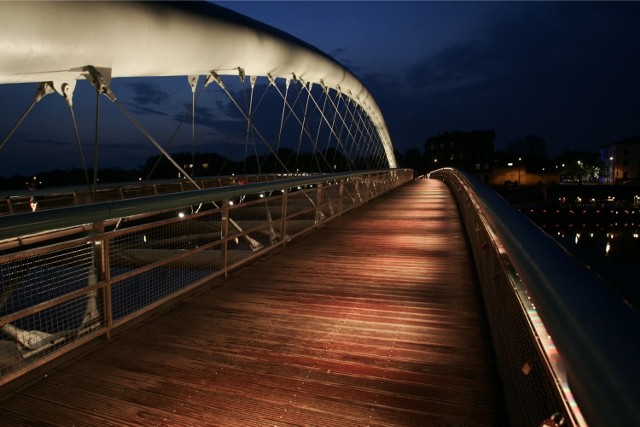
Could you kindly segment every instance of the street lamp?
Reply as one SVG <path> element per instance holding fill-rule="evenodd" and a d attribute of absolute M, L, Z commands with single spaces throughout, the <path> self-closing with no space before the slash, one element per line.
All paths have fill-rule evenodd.
<path fill-rule="evenodd" d="M 615 157 L 611 156 L 609 158 L 610 163 L 609 168 L 610 181 L 611 183 L 615 182 L 615 174 L 613 162 L 614 158 Z"/>
<path fill-rule="evenodd" d="M 522 157 L 518 157 L 518 185 L 520 188 L 521 180 L 521 165 Z"/>

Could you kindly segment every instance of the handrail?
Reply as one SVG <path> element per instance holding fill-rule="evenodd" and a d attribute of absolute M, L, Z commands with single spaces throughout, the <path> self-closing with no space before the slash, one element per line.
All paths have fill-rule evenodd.
<path fill-rule="evenodd" d="M 317 183 L 319 181 L 331 181 L 385 173 L 389 173 L 389 170 L 371 170 L 354 172 L 314 175 L 254 183 L 201 190 L 197 190 L 131 199 L 104 202 L 87 205 L 18 214 L 0 217 L 0 240 L 29 235 L 41 232 L 103 221 L 110 219 L 126 217 L 154 211 L 160 211 L 180 208 L 191 205 L 196 205 L 205 201 L 217 201 L 239 197 L 243 195 L 272 191 Z"/>
<path fill-rule="evenodd" d="M 620 426 L 639 425 L 640 414 L 640 316 L 591 271 L 569 254 L 554 240 L 490 188 L 482 184 L 472 175 L 466 172 L 445 167 L 431 173 L 430 177 L 444 180 L 456 194 L 458 190 L 474 205 L 486 227 L 504 250 L 503 255 L 512 266 L 534 304 L 535 309 L 558 351 L 571 391 L 584 417 L 590 426 Z"/>
<path fill-rule="evenodd" d="M 110 336 L 115 329 L 199 288 L 215 279 L 296 239 L 412 179 L 413 170 L 395 169 L 306 176 L 108 202 L 10 215 L 0 217 L 0 343 L 3 351 L 0 367 L 0 387 L 100 336 Z M 125 228 L 116 226 L 126 222 Z"/>

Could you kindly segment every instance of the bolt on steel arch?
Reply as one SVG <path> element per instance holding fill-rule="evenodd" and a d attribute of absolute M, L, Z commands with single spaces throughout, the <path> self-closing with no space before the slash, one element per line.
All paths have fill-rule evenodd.
<path fill-rule="evenodd" d="M 192 145 L 196 146 L 195 128 L 199 120 L 216 120 L 221 117 L 202 117 L 197 108 L 209 86 L 219 88 L 214 96 L 226 95 L 227 115 L 224 119 L 237 125 L 244 140 L 246 154 L 255 153 L 257 172 L 303 172 L 324 173 L 338 170 L 383 169 L 396 167 L 393 147 L 382 113 L 372 96 L 359 79 L 333 59 L 315 48 L 283 32 L 212 4 L 188 2 L 1 2 L 0 9 L 0 84 L 32 82 L 38 85 L 33 101 L 14 125 L 0 131 L 0 149 L 7 144 L 16 130 L 45 95 L 57 93 L 63 97 L 70 111 L 74 134 L 85 170 L 87 161 L 75 117 L 73 97 L 77 81 L 86 80 L 97 94 L 95 106 L 94 175 L 99 167 L 97 160 L 101 95 L 105 95 L 130 122 L 172 163 L 182 176 L 189 177 L 189 171 L 169 154 L 174 136 L 190 116 Z M 116 82 L 125 78 L 167 77 L 185 76 L 184 88 L 191 93 L 191 105 L 170 138 L 157 136 L 129 111 L 126 99 L 120 100 Z"/>

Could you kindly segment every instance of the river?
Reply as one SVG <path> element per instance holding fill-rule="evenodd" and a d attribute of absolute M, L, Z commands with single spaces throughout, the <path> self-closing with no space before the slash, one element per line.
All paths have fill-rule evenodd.
<path fill-rule="evenodd" d="M 586 227 L 571 225 L 561 227 L 551 227 L 547 226 L 543 228 L 568 251 L 585 264 L 605 281 L 631 305 L 640 311 L 640 226 L 632 225 L 613 227 Z"/>
<path fill-rule="evenodd" d="M 544 230 L 572 254 L 586 265 L 606 282 L 640 313 L 640 188 L 623 186 L 570 186 L 560 185 L 544 189 L 540 188 L 524 188 L 513 190 L 495 188 L 499 193 Z"/>

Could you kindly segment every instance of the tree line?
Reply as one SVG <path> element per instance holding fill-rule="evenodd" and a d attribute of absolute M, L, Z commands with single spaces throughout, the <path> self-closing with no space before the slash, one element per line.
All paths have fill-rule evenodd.
<path fill-rule="evenodd" d="M 200 153 L 177 152 L 170 156 L 190 177 L 237 175 L 250 175 L 264 173 L 280 173 L 313 172 L 324 173 L 381 168 L 380 159 L 369 156 L 361 156 L 355 159 L 350 159 L 334 148 L 329 148 L 320 153 L 299 153 L 287 148 L 281 148 L 275 152 L 256 156 L 251 155 L 240 161 L 231 159 L 214 152 Z M 93 169 L 71 168 L 73 169 L 43 171 L 35 175 L 16 175 L 9 177 L 0 177 L 0 190 L 10 190 L 93 185 L 87 182 L 87 176 L 91 180 L 93 176 Z M 183 174 L 168 159 L 161 155 L 148 157 L 142 166 L 134 169 L 124 169 L 116 167 L 99 168 L 98 173 L 99 184 L 150 180 L 184 178 Z"/>

